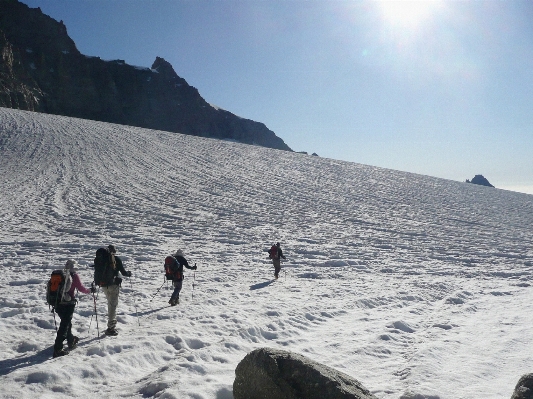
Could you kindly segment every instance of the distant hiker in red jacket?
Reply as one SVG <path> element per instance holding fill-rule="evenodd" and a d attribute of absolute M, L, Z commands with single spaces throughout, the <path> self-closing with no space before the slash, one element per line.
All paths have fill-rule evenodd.
<path fill-rule="evenodd" d="M 281 264 L 280 260 L 281 258 L 286 259 L 280 247 L 280 243 L 278 242 L 274 245 L 273 245 L 269 251 L 269 256 L 273 263 L 275 270 L 274 275 L 277 280 L 281 269 Z"/>

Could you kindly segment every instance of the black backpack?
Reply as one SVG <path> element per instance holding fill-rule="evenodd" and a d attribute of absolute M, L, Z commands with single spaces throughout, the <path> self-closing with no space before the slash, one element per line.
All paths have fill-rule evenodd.
<path fill-rule="evenodd" d="M 54 270 L 47 284 L 46 296 L 46 300 L 48 304 L 54 308 L 58 305 L 69 302 L 73 299 L 68 295 L 69 288 L 70 290 L 72 283 L 72 276 L 70 273 L 63 270 Z"/>
<path fill-rule="evenodd" d="M 115 258 L 114 254 L 110 252 L 108 248 L 99 248 L 96 252 L 96 256 L 94 262 L 94 281 L 97 285 L 101 286 L 105 286 L 112 285 L 114 281 L 116 265 Z"/>

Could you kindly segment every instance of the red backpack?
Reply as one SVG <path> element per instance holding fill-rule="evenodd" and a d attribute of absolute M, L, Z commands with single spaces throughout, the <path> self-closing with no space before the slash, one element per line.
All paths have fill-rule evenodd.
<path fill-rule="evenodd" d="M 180 280 L 182 276 L 182 275 L 179 269 L 179 265 L 176 259 L 172 256 L 166 256 L 164 265 L 165 271 L 165 276 L 167 280 Z"/>
<path fill-rule="evenodd" d="M 277 259 L 278 257 L 278 249 L 276 245 L 273 245 L 269 251 L 269 255 L 270 259 Z"/>

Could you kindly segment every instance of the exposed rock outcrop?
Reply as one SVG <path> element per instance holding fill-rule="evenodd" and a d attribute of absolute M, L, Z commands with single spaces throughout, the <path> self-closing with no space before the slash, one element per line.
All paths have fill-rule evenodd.
<path fill-rule="evenodd" d="M 329 367 L 313 361 L 301 355 L 285 351 L 268 348 L 262 348 L 253 351 L 246 355 L 236 368 L 236 376 L 233 386 L 233 394 L 235 399 L 297 399 L 301 398 L 312 399 L 376 399 L 359 381 L 347 375 Z"/>
<path fill-rule="evenodd" d="M 176 74 L 172 66 L 162 58 L 157 57 L 151 68 L 142 68 L 129 65 L 122 60 L 107 61 L 81 54 L 68 34 L 65 25 L 43 14 L 39 8 L 33 9 L 15 0 L 1 0 L 0 5 L 0 106 L 116 123 L 201 136 L 235 140 L 241 142 L 285 150 L 292 150 L 264 124 L 239 117 L 229 112 L 210 105 L 202 98 L 197 90 Z"/>
<path fill-rule="evenodd" d="M 475 176 L 472 180 L 468 180 L 467 178 L 466 182 L 469 183 L 486 186 L 489 187 L 495 187 L 491 184 L 490 184 L 488 180 L 482 175 L 475 175 Z"/>

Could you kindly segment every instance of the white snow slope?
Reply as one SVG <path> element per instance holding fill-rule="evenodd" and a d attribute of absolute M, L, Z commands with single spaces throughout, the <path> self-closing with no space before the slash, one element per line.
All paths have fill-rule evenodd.
<path fill-rule="evenodd" d="M 455 399 L 466 398 L 509 398 L 520 376 L 533 370 L 532 338 L 533 196 L 374 167 L 229 142 L 104 123 L 0 108 L 0 313 L 0 397 L 5 398 L 158 398 L 231 399 L 236 365 L 251 349 L 271 347 L 297 352 L 355 377 L 379 398 Z M 45 302 L 45 285 L 51 272 L 71 257 L 80 263 L 79 274 L 87 287 L 93 279 L 91 265 L 97 248 L 113 243 L 133 277 L 124 280 L 120 295 L 118 337 L 98 338 L 92 295 L 80 295 L 73 322 L 75 334 L 80 337 L 80 346 L 65 357 L 51 359 L 55 335 L 54 318 Z M 164 284 L 163 259 L 180 247 L 198 271 L 187 271 L 179 306 L 168 307 L 171 288 Z M 266 251 L 278 239 L 287 257 L 279 280 L 275 281 Z M 97 301 L 99 333 L 106 329 L 106 304 L 101 291 Z"/>

